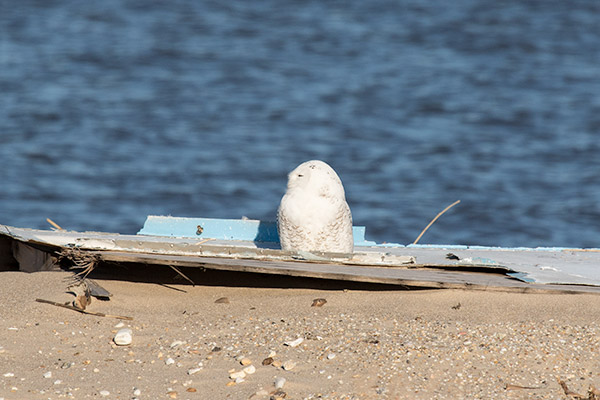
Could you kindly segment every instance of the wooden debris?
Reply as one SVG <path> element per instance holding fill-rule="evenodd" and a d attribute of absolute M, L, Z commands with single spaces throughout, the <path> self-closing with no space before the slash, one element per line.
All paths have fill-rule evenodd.
<path fill-rule="evenodd" d="M 55 230 L 64 231 L 66 230 L 64 229 L 57 224 L 52 220 L 50 218 L 46 218 L 46 221 L 51 225 L 52 225 Z"/>
<path fill-rule="evenodd" d="M 523 386 L 510 384 L 506 384 L 505 389 L 506 390 L 533 390 L 544 389 L 544 387 L 537 387 Z"/>
<path fill-rule="evenodd" d="M 227 297 L 222 297 L 215 300 L 215 303 L 220 304 L 229 304 L 230 302 L 229 298 Z"/>
<path fill-rule="evenodd" d="M 194 281 L 193 281 L 181 272 L 179 269 L 172 265 L 167 265 L 171 268 L 176 272 L 182 277 L 186 280 L 192 284 L 192 286 L 196 286 L 195 285 Z"/>
<path fill-rule="evenodd" d="M 87 311 L 68 304 L 64 304 L 47 300 L 41 299 L 36 299 L 37 302 L 44 303 L 80 312 L 80 313 L 97 316 L 103 317 L 120 319 L 127 320 L 133 320 L 133 317 L 113 315 L 103 313 Z"/>

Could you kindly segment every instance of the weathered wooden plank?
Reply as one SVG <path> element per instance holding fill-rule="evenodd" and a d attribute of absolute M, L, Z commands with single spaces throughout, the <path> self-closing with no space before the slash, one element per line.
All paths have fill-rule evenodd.
<path fill-rule="evenodd" d="M 121 263 L 127 262 L 164 265 L 166 264 L 181 267 L 200 267 L 208 269 L 316 278 L 371 283 L 389 284 L 410 287 L 480 290 L 528 293 L 577 293 L 586 292 L 600 294 L 600 288 L 596 287 L 561 285 L 541 285 L 525 283 L 500 274 L 449 271 L 427 268 L 423 266 L 411 269 L 324 264 L 283 261 L 273 261 L 168 255 L 131 253 L 111 251 L 94 252 L 100 260 Z"/>

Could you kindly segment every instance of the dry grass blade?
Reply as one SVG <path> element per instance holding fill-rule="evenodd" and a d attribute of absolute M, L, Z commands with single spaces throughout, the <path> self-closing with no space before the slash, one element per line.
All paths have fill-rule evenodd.
<path fill-rule="evenodd" d="M 85 279 L 94 269 L 98 262 L 98 256 L 93 254 L 89 254 L 85 252 L 78 249 L 72 248 L 66 248 L 58 253 L 58 257 L 59 263 L 66 259 L 72 262 L 73 268 L 82 270 L 75 275 L 76 279 L 77 278 Z"/>
<path fill-rule="evenodd" d="M 448 206 L 442 211 L 436 215 L 436 216 L 423 230 L 417 238 L 413 243 L 413 244 L 417 244 L 420 239 L 423 235 L 431 226 L 437 219 L 451 208 L 456 205 L 460 203 L 460 200 L 457 200 L 457 201 Z"/>

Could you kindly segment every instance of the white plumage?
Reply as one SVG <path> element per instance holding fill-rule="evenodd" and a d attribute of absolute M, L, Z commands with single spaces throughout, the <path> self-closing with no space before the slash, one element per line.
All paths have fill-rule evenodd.
<path fill-rule="evenodd" d="M 303 163 L 289 173 L 288 178 L 287 190 L 281 201 L 278 212 L 278 229 L 281 246 L 283 250 L 293 251 L 353 253 L 352 217 L 350 209 L 346 201 L 344 189 L 341 181 L 336 172 L 325 162 L 317 160 L 311 160 Z"/>

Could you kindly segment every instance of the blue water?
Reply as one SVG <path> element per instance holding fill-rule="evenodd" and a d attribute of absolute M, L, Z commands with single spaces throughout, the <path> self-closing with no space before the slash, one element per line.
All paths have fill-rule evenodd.
<path fill-rule="evenodd" d="M 148 214 L 183 216 L 272 219 L 285 188 L 287 172 L 306 159 L 324 159 L 339 172 L 357 225 L 366 225 L 370 240 L 410 243 L 439 211 L 459 198 L 462 202 L 439 219 L 421 239 L 421 243 L 467 244 L 513 246 L 600 246 L 600 2 L 585 0 L 506 1 L 488 0 L 426 1 L 142 1 L 108 0 L 100 2 L 26 0 L 0 3 L 0 224 L 47 229 L 46 217 L 69 229 L 136 233 Z"/>

